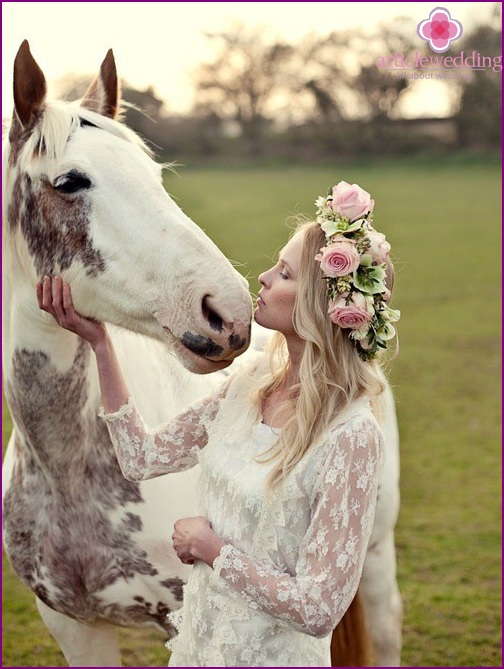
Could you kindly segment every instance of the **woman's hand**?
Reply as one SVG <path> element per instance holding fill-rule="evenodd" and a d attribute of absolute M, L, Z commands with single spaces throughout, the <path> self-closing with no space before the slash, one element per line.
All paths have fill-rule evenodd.
<path fill-rule="evenodd" d="M 125 382 L 115 353 L 113 344 L 104 325 L 92 319 L 84 317 L 77 313 L 74 308 L 69 285 L 63 282 L 60 277 L 50 278 L 46 276 L 42 283 L 37 283 L 36 290 L 39 307 L 53 316 L 59 325 L 89 342 L 94 351 L 96 358 L 103 404 L 106 413 L 113 413 L 128 402 L 130 394 Z"/>
<path fill-rule="evenodd" d="M 221 549 L 226 544 L 213 532 L 210 522 L 205 518 L 200 516 L 198 517 L 179 519 L 174 526 L 174 532 L 172 536 L 173 546 L 181 562 L 185 564 L 194 564 L 195 560 L 201 560 L 212 566 L 214 561 L 219 554 Z"/>
<path fill-rule="evenodd" d="M 83 317 L 74 310 L 70 287 L 59 277 L 52 278 L 45 276 L 42 283 L 36 283 L 36 290 L 39 307 L 53 316 L 60 326 L 76 334 L 90 343 L 93 349 L 108 336 L 104 325 L 92 319 Z"/>

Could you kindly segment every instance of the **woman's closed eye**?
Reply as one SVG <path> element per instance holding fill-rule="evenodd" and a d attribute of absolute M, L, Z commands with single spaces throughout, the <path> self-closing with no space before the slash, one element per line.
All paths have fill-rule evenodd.
<path fill-rule="evenodd" d="M 289 269 L 286 264 L 282 259 L 278 263 L 278 273 L 282 280 L 286 280 L 290 279 L 290 273 Z"/>

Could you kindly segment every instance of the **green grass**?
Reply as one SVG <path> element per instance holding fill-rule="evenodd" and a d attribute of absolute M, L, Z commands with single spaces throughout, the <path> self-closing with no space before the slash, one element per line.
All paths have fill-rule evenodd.
<path fill-rule="evenodd" d="M 179 169 L 180 177 L 167 174 L 167 187 L 187 213 L 199 223 L 230 258 L 244 263 L 243 272 L 250 276 L 252 290 L 257 290 L 257 274 L 267 267 L 287 236 L 285 218 L 300 213 L 312 215 L 314 198 L 337 180 L 357 181 L 376 198 L 375 221 L 392 242 L 396 265 L 396 287 L 394 306 L 401 309 L 399 358 L 393 363 L 392 380 L 396 392 L 401 436 L 402 505 L 397 530 L 398 577 L 405 605 L 403 666 L 501 666 L 501 579 L 500 324 L 500 171 L 498 165 L 383 165 L 379 166 L 303 168 Z M 40 622 L 30 595 L 4 566 L 4 666 L 61 666 L 64 661 Z M 164 666 L 167 658 L 161 639 L 154 632 L 122 631 L 125 666 Z"/>

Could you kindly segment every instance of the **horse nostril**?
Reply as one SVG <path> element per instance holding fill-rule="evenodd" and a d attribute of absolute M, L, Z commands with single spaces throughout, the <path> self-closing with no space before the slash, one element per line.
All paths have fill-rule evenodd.
<path fill-rule="evenodd" d="M 206 295 L 203 299 L 202 304 L 202 312 L 204 317 L 208 322 L 213 330 L 221 333 L 223 329 L 223 320 L 216 311 L 213 310 L 209 303 L 210 296 Z"/>

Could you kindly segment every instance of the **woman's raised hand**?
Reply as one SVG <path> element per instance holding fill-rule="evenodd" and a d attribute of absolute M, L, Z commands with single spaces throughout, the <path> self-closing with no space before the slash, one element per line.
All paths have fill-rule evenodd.
<path fill-rule="evenodd" d="M 70 286 L 62 281 L 61 277 L 51 277 L 45 276 L 42 283 L 36 283 L 36 291 L 39 307 L 53 316 L 60 326 L 76 334 L 90 343 L 93 349 L 108 336 L 104 324 L 89 318 L 85 318 L 76 312 L 73 305 Z"/>

